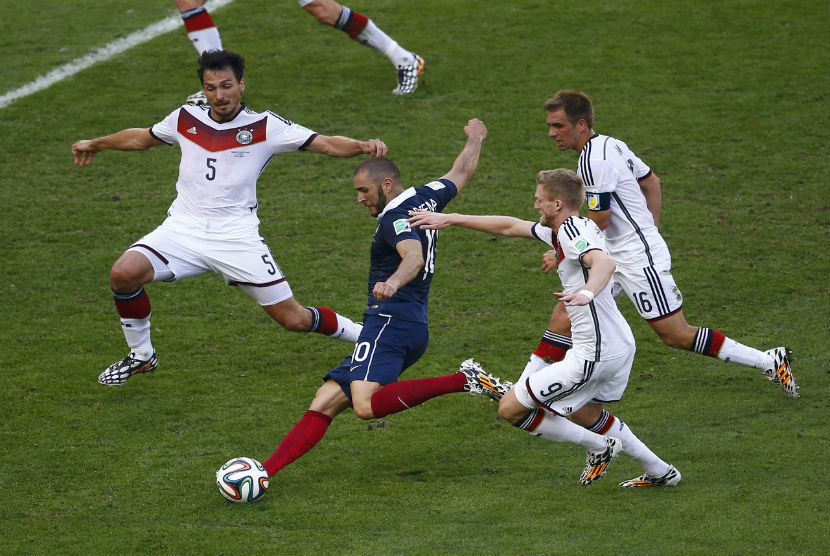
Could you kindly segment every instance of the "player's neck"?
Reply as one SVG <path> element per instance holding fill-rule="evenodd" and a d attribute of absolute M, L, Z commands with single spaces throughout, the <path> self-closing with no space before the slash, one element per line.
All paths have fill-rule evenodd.
<path fill-rule="evenodd" d="M 564 209 L 554 216 L 554 224 L 553 229 L 557 234 L 559 229 L 562 224 L 566 220 L 572 216 L 578 216 L 578 211 L 568 209 Z"/>
<path fill-rule="evenodd" d="M 596 133 L 589 127 L 585 132 L 581 133 L 578 139 L 577 148 L 576 150 L 578 153 L 581 152 L 587 143 Z"/>

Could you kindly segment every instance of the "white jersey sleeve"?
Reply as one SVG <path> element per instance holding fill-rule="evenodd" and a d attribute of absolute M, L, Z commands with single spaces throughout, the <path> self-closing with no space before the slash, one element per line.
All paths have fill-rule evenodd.
<path fill-rule="evenodd" d="M 150 128 L 150 133 L 158 139 L 170 145 L 178 144 L 179 135 L 177 130 L 178 126 L 179 115 L 180 109 L 178 108 L 161 121 L 157 123 Z"/>
<path fill-rule="evenodd" d="M 301 125 L 284 118 L 275 113 L 268 111 L 268 126 L 267 141 L 274 153 L 279 153 L 295 151 L 301 149 L 311 142 L 317 133 Z"/>

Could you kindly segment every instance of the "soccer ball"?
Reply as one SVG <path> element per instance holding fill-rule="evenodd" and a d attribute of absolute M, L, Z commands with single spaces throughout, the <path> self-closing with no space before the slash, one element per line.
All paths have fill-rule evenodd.
<path fill-rule="evenodd" d="M 228 460 L 216 473 L 216 483 L 222 495 L 229 500 L 240 503 L 251 503 L 260 499 L 265 493 L 269 485 L 269 477 L 261 463 L 251 458 L 239 457 Z"/>

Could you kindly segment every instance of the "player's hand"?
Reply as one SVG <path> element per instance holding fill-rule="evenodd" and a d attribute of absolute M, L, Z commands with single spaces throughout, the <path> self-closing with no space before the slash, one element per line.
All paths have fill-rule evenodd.
<path fill-rule="evenodd" d="M 582 306 L 586 305 L 591 302 L 590 298 L 580 292 L 572 293 L 554 292 L 554 295 L 567 306 Z"/>
<path fill-rule="evenodd" d="M 81 140 L 72 145 L 72 152 L 75 157 L 75 164 L 81 167 L 91 162 L 95 155 L 99 150 L 92 147 L 92 141 L 88 140 Z"/>
<path fill-rule="evenodd" d="M 544 272 L 548 274 L 557 268 L 559 262 L 555 250 L 548 250 L 543 254 L 542 259 L 542 265 L 541 267 Z"/>
<path fill-rule="evenodd" d="M 387 155 L 388 149 L 384 142 L 379 139 L 371 139 L 366 142 L 364 150 L 364 154 L 368 154 L 372 157 L 383 157 Z"/>
<path fill-rule="evenodd" d="M 373 289 L 373 295 L 377 301 L 382 301 L 391 298 L 397 291 L 397 287 L 387 282 L 376 282 Z"/>
<path fill-rule="evenodd" d="M 429 230 L 439 230 L 451 225 L 449 215 L 422 209 L 418 209 L 410 212 L 410 217 L 408 221 L 412 227 L 418 227 Z"/>
<path fill-rule="evenodd" d="M 472 118 L 474 119 L 469 120 L 467 124 L 464 128 L 464 131 L 467 136 L 473 138 L 473 137 L 478 138 L 482 140 L 486 137 L 487 133 L 487 129 L 485 125 L 482 121 L 477 118 Z"/>

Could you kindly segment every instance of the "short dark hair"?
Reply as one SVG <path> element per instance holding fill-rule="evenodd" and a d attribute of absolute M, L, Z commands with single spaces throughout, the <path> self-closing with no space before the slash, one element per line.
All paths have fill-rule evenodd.
<path fill-rule="evenodd" d="M 221 70 L 227 68 L 231 68 L 237 80 L 241 81 L 243 77 L 245 64 L 244 59 L 237 53 L 227 50 L 207 50 L 201 54 L 198 61 L 199 67 L 197 74 L 203 85 L 204 83 L 204 72 L 207 70 Z"/>
<path fill-rule="evenodd" d="M 566 116 L 571 124 L 575 124 L 581 119 L 585 120 L 589 128 L 593 128 L 594 110 L 591 101 L 586 94 L 575 90 L 561 90 L 556 93 L 554 97 L 546 101 L 544 105 L 546 111 L 551 112 L 560 110 L 564 110 Z"/>
<path fill-rule="evenodd" d="M 384 157 L 373 157 L 365 160 L 355 169 L 354 176 L 359 174 L 365 172 L 374 185 L 378 185 L 385 179 L 390 177 L 396 186 L 401 186 L 401 176 L 398 167 L 390 160 Z"/>

